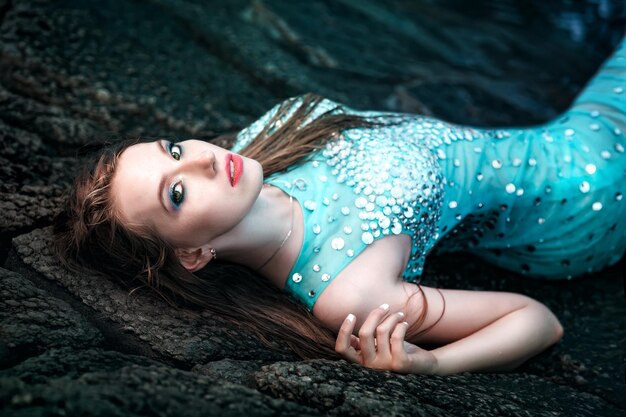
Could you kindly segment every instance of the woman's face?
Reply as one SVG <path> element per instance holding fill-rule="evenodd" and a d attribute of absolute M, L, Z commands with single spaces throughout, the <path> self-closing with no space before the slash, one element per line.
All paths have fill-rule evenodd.
<path fill-rule="evenodd" d="M 262 187 L 263 178 L 262 167 L 257 161 L 234 154 L 223 148 L 198 140 L 176 142 L 160 141 L 136 144 L 123 151 L 118 160 L 112 183 L 113 204 L 125 224 L 153 227 L 159 235 L 175 247 L 183 249 L 199 247 L 230 230 L 239 223 L 250 210 L 258 196 Z"/>

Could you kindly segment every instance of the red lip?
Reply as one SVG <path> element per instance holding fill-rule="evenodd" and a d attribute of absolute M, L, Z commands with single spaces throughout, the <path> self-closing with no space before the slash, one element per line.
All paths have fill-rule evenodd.
<path fill-rule="evenodd" d="M 238 155 L 233 154 L 229 153 L 226 157 L 226 161 L 225 168 L 227 177 L 230 181 L 231 187 L 235 187 L 239 181 L 243 173 L 243 162 L 242 158 Z M 231 161 L 233 165 L 233 172 L 232 177 L 230 169 Z"/>

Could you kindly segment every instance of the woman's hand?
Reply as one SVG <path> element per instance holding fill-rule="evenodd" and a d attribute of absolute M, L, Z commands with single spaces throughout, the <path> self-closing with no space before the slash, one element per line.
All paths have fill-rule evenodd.
<path fill-rule="evenodd" d="M 404 319 L 404 315 L 401 311 L 390 315 L 389 305 L 384 304 L 370 312 L 367 318 L 360 328 L 358 337 L 352 334 L 357 320 L 351 313 L 344 321 L 337 336 L 335 350 L 348 361 L 359 363 L 365 367 L 388 370 L 403 373 L 433 374 L 437 372 L 438 363 L 435 355 L 404 340 L 409 325 Z"/>

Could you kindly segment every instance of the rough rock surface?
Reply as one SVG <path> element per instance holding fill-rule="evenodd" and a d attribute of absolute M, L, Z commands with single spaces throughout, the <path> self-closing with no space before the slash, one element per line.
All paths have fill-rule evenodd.
<path fill-rule="evenodd" d="M 71 345 L 78 348 L 96 346 L 104 340 L 100 333 L 66 303 L 37 288 L 28 280 L 19 274 L 0 267 L 0 369 L 20 362 L 24 357 L 34 356 L 52 348 Z"/>
<path fill-rule="evenodd" d="M 171 307 L 146 292 L 127 300 L 127 292 L 101 275 L 64 270 L 50 252 L 50 222 L 83 158 L 106 143 L 137 136 L 210 138 L 246 125 L 283 98 L 311 91 L 357 108 L 417 112 L 468 125 L 524 125 L 544 122 L 564 110 L 622 35 L 626 26 L 626 7 L 619 1 L 548 2 L 512 0 L 473 2 L 471 10 L 461 0 L 417 1 L 328 0 L 296 3 L 282 0 L 236 0 L 220 2 L 185 0 L 55 0 L 0 0 L 0 212 L 0 372 L 0 414 L 10 416 L 53 415 L 429 415 L 586 416 L 623 415 L 625 410 L 624 369 L 626 316 L 622 278 L 625 260 L 606 271 L 571 282 L 537 282 L 488 265 L 465 253 L 430 258 L 426 265 L 424 284 L 452 288 L 514 291 L 530 295 L 551 307 L 566 329 L 563 341 L 509 374 L 464 374 L 448 377 L 401 375 L 365 369 L 342 361 L 296 361 L 291 351 L 266 349 L 256 338 L 232 327 L 218 317 L 194 317 Z"/>
<path fill-rule="evenodd" d="M 274 416 L 278 414 L 288 416 L 312 416 L 320 414 L 314 410 L 289 401 L 271 398 L 252 389 L 166 366 L 141 357 L 93 349 L 79 351 L 72 348 L 51 349 L 37 358 L 29 359 L 9 370 L 0 371 L 0 404 L 3 416 L 57 415 L 132 416 L 172 416 L 176 415 L 195 416 Z"/>
<path fill-rule="evenodd" d="M 593 395 L 578 392 L 573 388 L 548 381 L 538 376 L 511 373 L 494 375 L 469 374 L 446 377 L 433 377 L 418 375 L 399 375 L 388 372 L 378 372 L 367 370 L 357 365 L 323 360 L 316 360 L 300 363 L 276 363 L 265 367 L 254 375 L 260 392 L 267 392 L 277 397 L 296 401 L 332 415 L 408 415 L 431 416 L 464 415 L 531 415 L 542 416 L 565 415 L 582 415 L 591 416 L 619 414 L 620 409 L 612 404 L 600 401 Z M 558 398 L 565 401 L 552 401 Z M 573 398 L 577 401 L 566 401 Z"/>
<path fill-rule="evenodd" d="M 184 310 L 167 309 L 165 302 L 147 294 L 128 297 L 128 292 L 104 277 L 87 271 L 78 275 L 64 269 L 52 252 L 51 230 L 49 228 L 37 229 L 27 234 L 16 237 L 14 243 L 18 254 L 24 263 L 59 283 L 84 303 L 103 314 L 109 319 L 119 324 L 125 332 L 134 333 L 141 340 L 162 356 L 186 363 L 195 364 L 228 357 L 238 359 L 275 359 L 289 357 L 287 353 L 280 355 L 262 347 L 257 340 L 228 327 L 224 320 L 202 312 L 200 317 L 194 317 Z"/>

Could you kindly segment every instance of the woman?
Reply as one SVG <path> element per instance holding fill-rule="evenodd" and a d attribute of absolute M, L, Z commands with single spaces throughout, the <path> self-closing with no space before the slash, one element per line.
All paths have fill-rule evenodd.
<path fill-rule="evenodd" d="M 533 277 L 565 280 L 617 263 L 626 249 L 624 203 L 626 104 L 626 47 L 623 43 L 564 115 L 544 125 L 522 129 L 484 129 L 463 127 L 416 115 L 358 111 L 309 95 L 284 101 L 239 134 L 231 151 L 200 141 L 160 141 L 120 145 L 104 152 L 93 169 L 78 178 L 65 211 L 58 216 L 55 230 L 61 257 L 125 278 L 130 287 L 136 280 L 155 289 L 172 304 L 205 307 L 257 333 L 267 345 L 281 339 L 303 358 L 339 356 L 369 367 L 406 373 L 449 374 L 458 372 L 510 370 L 558 341 L 564 332 L 558 320 L 543 304 L 521 294 L 437 289 L 416 285 L 426 257 L 436 245 L 437 253 L 466 249 L 498 265 Z M 245 266 L 268 279 L 241 272 L 227 274 L 214 266 L 221 260 Z M 429 351 L 416 346 L 431 343 L 441 346 Z M 282 295 L 280 289 L 299 302 L 299 306 Z"/>

